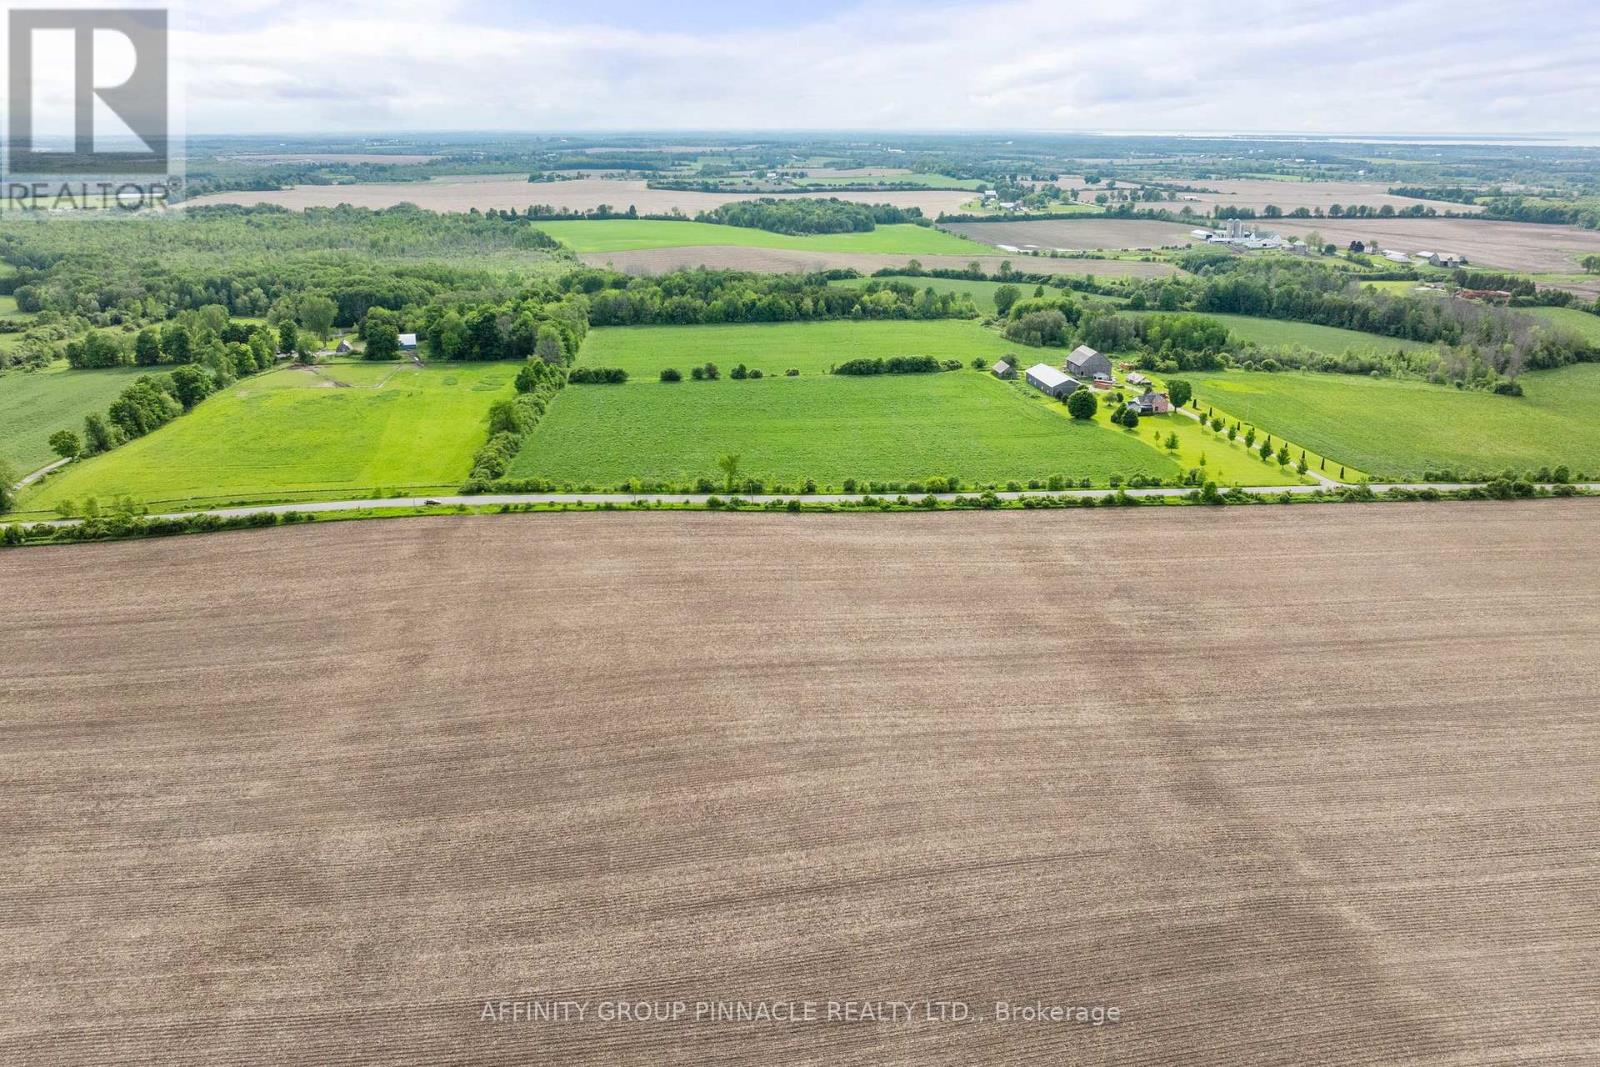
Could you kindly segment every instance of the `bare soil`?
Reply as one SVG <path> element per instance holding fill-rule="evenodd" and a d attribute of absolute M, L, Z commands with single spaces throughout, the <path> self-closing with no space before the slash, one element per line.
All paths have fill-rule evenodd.
<path fill-rule="evenodd" d="M 1540 273 L 1578 272 L 1582 256 L 1600 253 L 1600 232 L 1577 227 L 1469 219 L 1371 219 L 1357 220 L 1274 221 L 1265 225 L 1282 233 L 1300 235 L 1313 230 L 1342 248 L 1357 239 L 1368 243 L 1376 238 L 1384 248 L 1410 253 L 1423 250 L 1467 256 L 1474 267 L 1497 268 L 1515 272 Z"/>
<path fill-rule="evenodd" d="M 945 224 L 941 228 L 991 245 L 1006 244 L 1021 248 L 1032 245 L 1047 249 L 1098 250 L 1179 247 L 1196 243 L 1190 234 L 1195 227 L 1181 223 L 1091 218 L 1081 218 L 1076 220 Z"/>
<path fill-rule="evenodd" d="M 1593 1064 L 1600 1049 L 1600 679 L 1592 665 L 1600 608 L 1600 507 L 1552 502 L 813 517 L 641 513 L 392 520 L 0 554 L 0 981 L 0 1062 L 20 1064 L 1263 1064 Z M 601 1000 L 917 1001 L 912 1022 L 599 1022 Z M 995 1001 L 1118 1007 L 1116 1025 L 996 1021 Z M 485 1003 L 517 998 L 587 1001 L 583 1022 L 482 1022 Z M 965 1001 L 969 1021 L 928 1021 L 926 1000 Z"/>
<path fill-rule="evenodd" d="M 1179 201 L 1161 205 L 1178 212 L 1185 206 L 1193 208 L 1198 214 L 1209 215 L 1214 207 L 1250 208 L 1259 212 L 1268 205 L 1274 205 L 1288 212 L 1298 208 L 1326 210 L 1336 204 L 1346 207 L 1362 205 L 1378 208 L 1388 205 L 1398 210 L 1409 209 L 1418 205 L 1463 213 L 1481 211 L 1478 207 L 1462 204 L 1451 204 L 1390 195 L 1387 184 L 1337 181 L 1300 182 L 1242 179 L 1204 179 L 1173 182 L 1210 190 L 1198 193 L 1178 193 Z"/>
<path fill-rule="evenodd" d="M 772 273 L 787 273 L 849 268 L 868 273 L 888 267 L 902 267 L 915 260 L 928 269 L 963 269 L 976 261 L 986 273 L 994 274 L 1004 262 L 1010 262 L 1018 272 L 1113 277 L 1166 277 L 1180 272 L 1169 263 L 1147 263 L 1127 260 L 1057 259 L 998 254 L 965 256 L 913 256 L 750 248 L 733 246 L 706 246 L 587 254 L 579 257 L 591 266 L 604 266 L 634 274 L 659 274 L 681 269 L 702 267 Z"/>
<path fill-rule="evenodd" d="M 298 186 L 281 191 L 219 193 L 195 198 L 191 204 L 274 204 L 293 209 L 347 205 L 383 209 L 406 201 L 438 212 L 465 212 L 471 209 L 524 210 L 535 203 L 578 211 L 589 210 L 607 204 L 620 211 L 634 205 L 640 213 L 663 214 L 676 210 L 691 215 L 731 202 L 750 198 L 748 194 L 686 192 L 650 189 L 644 180 L 579 179 L 568 181 L 531 183 L 522 178 L 498 176 L 461 176 L 406 183 L 364 183 L 329 186 Z M 921 208 L 930 218 L 956 210 L 973 195 L 963 190 L 856 192 L 844 191 L 784 195 L 835 196 L 842 200 Z"/>

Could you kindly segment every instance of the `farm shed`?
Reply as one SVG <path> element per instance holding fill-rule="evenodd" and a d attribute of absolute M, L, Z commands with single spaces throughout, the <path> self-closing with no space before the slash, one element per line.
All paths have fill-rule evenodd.
<path fill-rule="evenodd" d="M 1108 357 L 1089 346 L 1081 345 L 1068 355 L 1063 368 L 1067 373 L 1084 380 L 1091 379 L 1099 375 L 1112 376 L 1112 366 Z"/>
<path fill-rule="evenodd" d="M 1006 360 L 999 360 L 993 365 L 992 372 L 995 377 L 1005 380 L 1015 380 L 1018 375 L 1015 367 L 1013 363 Z"/>
<path fill-rule="evenodd" d="M 342 355 L 350 354 L 354 349 L 347 340 L 341 340 L 335 350 L 335 354 Z"/>
<path fill-rule="evenodd" d="M 1041 363 L 1030 368 L 1026 373 L 1026 379 L 1030 385 L 1052 397 L 1061 398 L 1069 395 L 1083 386 L 1081 382 L 1049 365 Z"/>
<path fill-rule="evenodd" d="M 416 350 L 418 346 L 417 335 L 414 333 L 401 333 L 399 336 L 399 346 L 402 351 L 412 351 Z"/>

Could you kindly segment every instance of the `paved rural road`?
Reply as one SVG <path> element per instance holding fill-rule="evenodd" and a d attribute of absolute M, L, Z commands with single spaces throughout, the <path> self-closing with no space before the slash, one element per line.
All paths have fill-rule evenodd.
<path fill-rule="evenodd" d="M 870 495 L 880 499 L 896 497 L 903 494 L 684 494 L 546 493 L 424 496 L 342 500 L 198 509 L 150 514 L 151 519 L 180 519 L 204 514 L 233 518 L 267 514 L 322 513 L 369 510 L 399 510 L 435 506 L 555 505 L 636 504 L 704 504 L 710 496 L 737 497 L 748 504 L 761 505 L 798 499 L 810 503 L 854 503 Z M 1118 489 L 1082 489 L 1078 490 L 997 492 L 993 495 L 1002 500 L 1057 497 L 1088 498 L 1114 497 Z M 1239 487 L 1246 493 L 1261 496 L 1304 495 L 1355 487 L 1331 481 L 1326 485 L 1270 486 Z M 1369 487 L 1377 494 L 1393 489 L 1452 491 L 1477 487 L 1483 483 L 1374 483 Z M 1190 487 L 1153 487 L 1121 490 L 1132 498 L 1184 498 L 1196 491 Z M 55 519 L 22 525 L 56 527 L 77 525 L 82 519 Z M 936 499 L 947 502 L 979 495 L 973 492 L 932 494 Z M 1574 484 L 1577 489 L 1600 492 L 1600 482 Z M 905 494 L 921 501 L 930 494 Z"/>
<path fill-rule="evenodd" d="M 20 490 L 32 484 L 40 479 L 72 462 L 72 458 L 64 458 L 47 465 L 25 476 L 17 483 L 16 488 Z"/>

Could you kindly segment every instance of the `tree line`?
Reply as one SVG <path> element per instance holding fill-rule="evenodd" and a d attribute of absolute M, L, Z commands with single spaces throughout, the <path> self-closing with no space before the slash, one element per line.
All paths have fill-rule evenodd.
<path fill-rule="evenodd" d="M 759 229 L 787 235 L 808 235 L 873 231 L 877 225 L 908 224 L 931 225 L 919 208 L 901 208 L 887 204 L 866 204 L 843 201 L 836 198 L 801 198 L 787 199 L 763 198 L 726 204 L 696 216 L 697 221 L 709 223 Z"/>
<path fill-rule="evenodd" d="M 870 284 L 862 289 L 828 284 L 835 274 L 787 275 L 760 275 L 729 271 L 689 270 L 645 279 L 588 269 L 567 276 L 561 284 L 587 296 L 589 321 L 596 326 L 745 323 L 857 319 L 918 319 L 977 318 L 980 313 L 966 294 L 936 293 L 903 283 Z"/>

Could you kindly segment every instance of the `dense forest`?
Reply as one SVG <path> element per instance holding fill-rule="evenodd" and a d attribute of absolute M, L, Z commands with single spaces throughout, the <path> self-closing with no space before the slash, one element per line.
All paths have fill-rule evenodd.
<path fill-rule="evenodd" d="M 400 308 L 448 291 L 496 288 L 507 284 L 508 273 L 485 267 L 498 261 L 506 267 L 541 267 L 561 260 L 558 243 L 523 219 L 496 213 L 439 214 L 404 205 L 379 211 L 346 207 L 293 212 L 278 208 L 224 206 L 190 209 L 179 215 L 117 220 L 114 225 L 92 219 L 9 220 L 0 227 L 0 259 L 17 269 L 0 280 L 0 293 L 15 294 L 20 311 L 80 315 L 92 325 L 105 326 L 161 320 L 176 312 L 218 303 L 237 316 L 264 316 L 277 301 L 307 291 L 324 292 L 339 305 L 338 325 L 353 326 L 371 306 Z"/>

